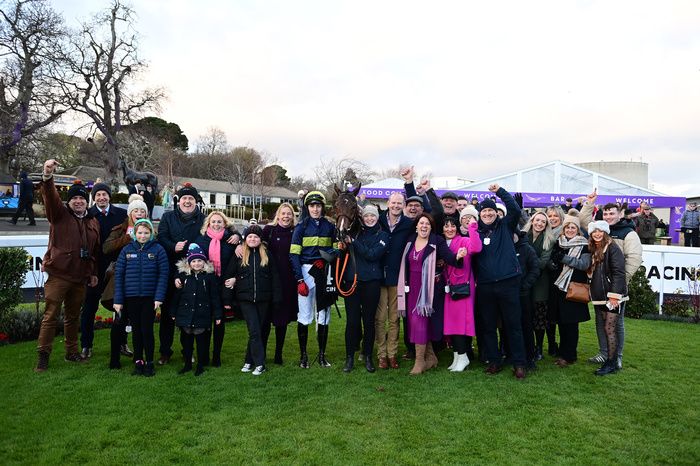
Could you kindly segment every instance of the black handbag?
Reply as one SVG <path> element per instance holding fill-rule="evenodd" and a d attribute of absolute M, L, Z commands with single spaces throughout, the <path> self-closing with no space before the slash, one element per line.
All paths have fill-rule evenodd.
<path fill-rule="evenodd" d="M 470 296 L 470 281 L 465 283 L 455 284 L 449 284 L 449 293 L 452 300 L 459 300 L 464 299 Z"/>

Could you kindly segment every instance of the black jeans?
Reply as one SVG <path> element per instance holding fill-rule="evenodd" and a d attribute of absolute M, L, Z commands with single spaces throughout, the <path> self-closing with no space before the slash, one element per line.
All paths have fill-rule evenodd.
<path fill-rule="evenodd" d="M 521 317 L 522 313 L 520 305 L 520 276 L 493 283 L 480 283 L 477 289 L 476 301 L 482 323 L 486 354 L 490 364 L 501 364 L 501 356 L 498 348 L 497 327 L 499 314 L 502 318 L 503 324 L 508 339 L 512 364 L 516 367 L 525 367 L 526 361 L 523 339 Z"/>
<path fill-rule="evenodd" d="M 579 323 L 564 323 L 559 322 L 559 333 L 560 337 L 559 352 L 560 357 L 570 363 L 577 361 L 577 348 L 579 337 Z"/>
<path fill-rule="evenodd" d="M 81 312 L 80 327 L 81 337 L 80 335 L 81 348 L 92 348 L 94 340 L 94 321 L 106 283 L 102 277 L 96 287 L 86 287 L 86 293 Z M 126 344 L 128 340 L 126 332 L 122 331 L 120 338 L 122 344 Z"/>
<path fill-rule="evenodd" d="M 533 304 L 530 293 L 525 294 L 521 294 L 520 298 L 521 302 L 521 310 L 522 314 L 521 321 L 524 345 L 527 361 L 533 361 L 535 357 L 535 345 L 533 325 L 532 323 L 533 309 Z"/>
<path fill-rule="evenodd" d="M 35 224 L 35 220 L 33 208 L 33 200 L 29 199 L 24 199 L 20 198 L 18 203 L 18 207 L 15 213 L 12 218 L 12 222 L 16 223 L 21 215 L 22 211 L 25 211 L 28 217 L 31 224 Z"/>
<path fill-rule="evenodd" d="M 134 297 L 125 299 L 125 307 L 133 330 L 134 361 L 142 360 L 149 362 L 153 362 L 155 345 L 154 332 L 154 322 L 155 318 L 154 297 Z"/>
<path fill-rule="evenodd" d="M 371 281 L 358 281 L 355 292 L 351 295 L 345 298 L 345 303 L 347 319 L 345 333 L 346 355 L 353 355 L 362 337 L 362 354 L 368 357 L 372 356 L 375 337 L 375 317 L 380 296 L 381 280 L 373 280 Z"/>
<path fill-rule="evenodd" d="M 198 368 L 202 366 L 208 355 L 208 340 L 210 336 L 210 332 L 208 330 L 196 335 L 192 333 L 187 333 L 181 329 L 181 335 L 180 340 L 183 347 L 183 355 L 185 367 L 191 367 L 195 339 L 196 340 L 197 350 L 197 362 Z"/>
<path fill-rule="evenodd" d="M 161 306 L 161 314 L 159 330 L 159 345 L 160 343 L 159 353 L 163 356 L 172 356 L 173 352 L 172 347 L 174 338 L 175 322 L 170 315 L 169 308 L 175 296 L 176 290 L 173 277 L 169 277 L 168 282 L 168 287 L 165 300 Z"/>
<path fill-rule="evenodd" d="M 245 362 L 257 366 L 265 366 L 265 349 L 262 337 L 262 325 L 267 319 L 270 308 L 271 302 L 267 301 L 254 303 L 253 302 L 241 301 L 240 306 L 247 325 L 249 338 L 246 351 Z"/>
<path fill-rule="evenodd" d="M 684 233 L 684 245 L 687 247 L 696 247 L 700 246 L 699 241 L 699 235 L 700 229 L 698 228 L 689 229 L 685 228 L 681 228 Z M 690 231 L 690 233 L 687 232 Z"/>

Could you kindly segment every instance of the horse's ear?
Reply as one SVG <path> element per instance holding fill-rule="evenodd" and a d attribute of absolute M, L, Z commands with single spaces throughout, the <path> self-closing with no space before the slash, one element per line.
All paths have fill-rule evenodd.
<path fill-rule="evenodd" d="M 336 194 L 336 195 L 340 195 L 342 191 L 338 188 L 337 184 L 334 184 L 334 190 Z"/>
<path fill-rule="evenodd" d="M 353 191 L 352 193 L 355 198 L 358 194 L 361 188 L 361 183 L 358 183 L 358 185 Z"/>

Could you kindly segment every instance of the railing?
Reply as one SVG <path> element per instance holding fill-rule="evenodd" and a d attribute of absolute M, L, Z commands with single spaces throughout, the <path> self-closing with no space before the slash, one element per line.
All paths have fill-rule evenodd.
<path fill-rule="evenodd" d="M 226 216 L 232 219 L 241 219 L 245 220 L 245 211 L 246 207 L 243 205 L 217 204 L 208 204 L 203 207 L 203 212 L 207 215 L 212 211 L 219 211 L 223 212 Z"/>

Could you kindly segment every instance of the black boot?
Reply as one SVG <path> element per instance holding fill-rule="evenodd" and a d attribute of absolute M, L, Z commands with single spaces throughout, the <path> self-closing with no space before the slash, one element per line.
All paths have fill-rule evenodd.
<path fill-rule="evenodd" d="M 197 376 L 199 376 L 203 374 L 204 372 L 204 368 L 203 364 L 199 364 L 198 362 L 194 375 Z"/>
<path fill-rule="evenodd" d="M 319 356 L 318 358 L 320 367 L 331 367 L 331 363 L 327 360 L 325 356 L 325 351 L 328 337 L 328 333 L 329 325 L 318 325 L 318 335 L 317 333 L 319 348 Z"/>
<path fill-rule="evenodd" d="M 371 354 L 367 354 L 369 355 L 365 355 L 365 360 L 364 358 L 365 366 L 366 370 L 371 373 L 375 372 L 376 369 L 373 363 L 372 356 Z"/>
<path fill-rule="evenodd" d="M 352 371 L 354 367 L 354 352 L 353 354 L 349 354 L 347 355 L 345 364 L 343 368 L 343 372 L 348 373 Z"/>
<path fill-rule="evenodd" d="M 186 360 L 185 359 L 185 364 L 181 370 L 177 372 L 179 373 L 177 374 L 184 374 L 192 370 L 192 365 L 191 358 Z"/>
<path fill-rule="evenodd" d="M 276 341 L 274 361 L 275 364 L 282 365 L 283 363 L 283 349 L 287 330 L 286 326 L 281 326 L 279 327 L 275 327 L 275 333 Z"/>
<path fill-rule="evenodd" d="M 605 362 L 600 368 L 595 371 L 595 375 L 602 376 L 614 373 L 618 371 L 617 364 L 615 359 L 608 358 Z"/>
<path fill-rule="evenodd" d="M 154 364 L 151 360 L 150 362 L 146 362 L 144 369 L 143 375 L 146 377 L 152 377 L 155 375 Z"/>
<path fill-rule="evenodd" d="M 300 324 L 298 324 L 297 329 L 300 351 L 301 356 L 299 366 L 302 368 L 308 369 L 309 367 L 308 356 L 307 352 L 308 330 L 308 326 Z"/>

